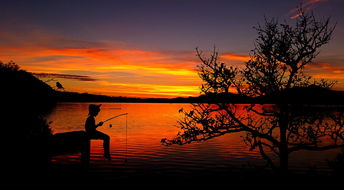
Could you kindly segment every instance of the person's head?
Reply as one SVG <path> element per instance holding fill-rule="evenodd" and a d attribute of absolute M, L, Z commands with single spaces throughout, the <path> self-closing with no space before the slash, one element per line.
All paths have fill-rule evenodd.
<path fill-rule="evenodd" d="M 97 116 L 100 111 L 100 108 L 101 104 L 97 105 L 93 104 L 90 104 L 89 107 L 89 115 L 92 116 Z"/>

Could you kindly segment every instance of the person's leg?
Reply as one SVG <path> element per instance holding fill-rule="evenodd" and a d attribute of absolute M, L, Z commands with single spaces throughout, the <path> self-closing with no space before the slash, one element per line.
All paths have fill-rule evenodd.
<path fill-rule="evenodd" d="M 103 135 L 103 139 L 102 137 L 103 141 L 104 155 L 107 159 L 111 159 L 110 152 L 110 137 L 108 135 L 104 134 Z"/>
<path fill-rule="evenodd" d="M 110 137 L 107 135 L 99 131 L 95 131 L 97 132 L 92 135 L 92 138 L 97 139 L 101 139 L 103 140 L 104 156 L 105 157 L 109 159 L 111 158 L 110 153 Z"/>

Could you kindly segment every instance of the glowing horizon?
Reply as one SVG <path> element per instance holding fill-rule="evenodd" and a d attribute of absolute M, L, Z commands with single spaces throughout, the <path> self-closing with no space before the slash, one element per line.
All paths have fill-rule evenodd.
<path fill-rule="evenodd" d="M 24 46 L 0 46 L 3 62 L 13 61 L 19 65 L 22 69 L 32 73 L 44 73 L 39 77 L 43 80 L 56 77 L 61 82 L 67 91 L 115 96 L 142 97 L 164 97 L 195 96 L 199 95 L 200 78 L 198 79 L 196 68 L 197 61 L 191 52 L 167 52 L 149 51 L 134 49 L 124 49 L 104 43 L 100 47 L 96 48 L 80 47 L 57 47 L 45 46 L 41 44 L 33 46 L 28 45 Z M 70 40 L 68 45 L 73 45 L 71 41 Z M 81 80 L 86 77 L 90 80 Z M 15 58 L 17 59 L 12 59 L 11 53 Z M 78 77 L 71 77 L 76 74 Z M 53 42 L 53 38 L 48 41 Z M 74 45 L 78 46 L 80 44 L 76 43 Z M 84 78 L 79 78 L 82 74 Z"/>
<path fill-rule="evenodd" d="M 120 96 L 144 98 L 155 98 L 159 97 L 166 98 L 196 96 L 200 95 L 200 87 L 202 82 L 198 75 L 196 65 L 201 64 L 194 52 L 169 52 L 149 51 L 134 49 L 122 49 L 115 47 L 103 46 L 107 48 L 67 48 L 45 47 L 41 46 L 37 47 L 32 46 L 20 47 L 6 47 L 0 46 L 0 49 L 3 54 L 17 54 L 17 52 L 27 52 L 15 57 L 19 58 L 13 61 L 17 63 L 21 68 L 30 72 L 40 74 L 39 78 L 45 81 L 51 78 L 55 78 L 62 83 L 67 91 L 114 96 Z M 306 67 L 306 71 L 315 79 L 321 79 L 321 78 L 340 81 L 334 89 L 344 90 L 341 82 L 344 81 L 344 69 L 327 62 L 316 62 Z M 220 56 L 222 62 L 236 66 L 242 66 L 244 62 L 249 60 L 251 56 L 234 53 L 222 53 Z M 12 60 L 9 55 L 4 61 Z M 55 84 L 47 82 L 52 86 Z"/>

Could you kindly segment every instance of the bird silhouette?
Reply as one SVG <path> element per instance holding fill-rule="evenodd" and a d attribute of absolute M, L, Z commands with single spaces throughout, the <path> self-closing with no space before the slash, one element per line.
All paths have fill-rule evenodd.
<path fill-rule="evenodd" d="M 60 89 L 64 90 L 64 88 L 61 83 L 57 82 L 56 81 L 56 86 L 59 90 Z"/>

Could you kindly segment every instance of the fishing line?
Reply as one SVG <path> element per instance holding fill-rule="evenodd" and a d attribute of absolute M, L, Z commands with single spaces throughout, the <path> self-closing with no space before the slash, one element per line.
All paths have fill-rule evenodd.
<path fill-rule="evenodd" d="M 127 160 L 128 144 L 128 113 L 125 113 L 117 115 L 105 120 L 105 121 L 102 122 L 104 123 L 118 117 L 126 115 L 124 116 L 126 116 L 125 131 L 125 159 L 124 161 L 126 164 Z M 112 126 L 112 124 L 110 124 L 110 129 Z"/>
<path fill-rule="evenodd" d="M 126 138 L 125 153 L 125 158 L 124 162 L 126 163 L 127 161 L 127 155 L 128 147 L 127 149 L 128 145 L 128 137 L 127 139 L 128 135 L 127 137 L 128 133 L 127 127 L 128 125 L 128 114 L 126 114 L 126 122 L 125 126 L 126 126 L 125 134 Z"/>

